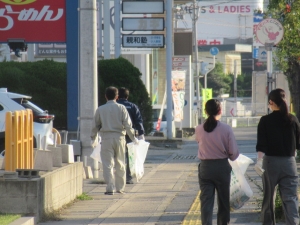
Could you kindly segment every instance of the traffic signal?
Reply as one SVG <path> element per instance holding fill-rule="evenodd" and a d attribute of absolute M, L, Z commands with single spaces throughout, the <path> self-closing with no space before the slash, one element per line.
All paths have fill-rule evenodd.
<path fill-rule="evenodd" d="M 204 62 L 201 62 L 201 72 L 199 72 L 203 75 L 205 75 L 206 74 L 208 70 L 207 65 L 208 67 L 208 63 Z"/>
<path fill-rule="evenodd" d="M 19 57 L 21 57 L 20 53 L 21 51 L 25 51 L 27 47 L 27 46 L 24 41 L 16 40 L 10 40 L 9 39 L 8 44 L 10 48 L 10 49 L 14 51 L 16 56 Z"/>

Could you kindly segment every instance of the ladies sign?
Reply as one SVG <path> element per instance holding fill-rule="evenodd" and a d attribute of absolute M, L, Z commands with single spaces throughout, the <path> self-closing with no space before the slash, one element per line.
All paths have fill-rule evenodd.
<path fill-rule="evenodd" d="M 0 42 L 6 42 L 10 39 L 21 39 L 27 42 L 66 42 L 66 11 L 65 0 L 45 0 L 41 1 L 37 0 L 0 0 Z"/>

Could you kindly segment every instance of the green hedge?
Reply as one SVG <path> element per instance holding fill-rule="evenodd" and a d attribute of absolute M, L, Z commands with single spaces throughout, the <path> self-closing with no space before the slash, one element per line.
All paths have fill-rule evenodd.
<path fill-rule="evenodd" d="M 66 63 L 61 63 L 50 60 L 42 60 L 44 61 L 30 62 L 0 62 L 0 87 L 4 87 L 8 88 L 8 91 L 32 96 L 32 102 L 39 106 L 41 108 L 49 111 L 49 113 L 55 115 L 54 126 L 59 129 L 66 129 L 67 125 L 67 98 L 66 67 Z"/>
<path fill-rule="evenodd" d="M 127 87 L 130 91 L 129 99 L 128 100 L 136 104 L 139 108 L 141 112 L 143 119 L 145 131 L 147 134 L 151 132 L 153 124 L 152 119 L 152 109 L 151 100 L 144 84 L 140 78 L 141 74 L 138 68 L 134 67 L 129 61 L 121 57 L 117 59 L 103 60 L 98 61 L 98 85 L 99 89 L 98 94 L 99 105 L 105 104 L 105 88 L 109 86 L 122 87 Z"/>
<path fill-rule="evenodd" d="M 55 115 L 54 126 L 57 129 L 67 129 L 67 86 L 66 63 L 56 62 L 52 60 L 42 60 L 44 61 L 30 62 L 0 62 L 0 87 L 4 87 L 8 88 L 8 91 L 32 96 L 32 101 L 41 108 L 49 111 L 49 113 Z M 148 134 L 152 129 L 152 109 L 151 102 L 146 89 L 140 78 L 141 72 L 128 61 L 122 58 L 117 59 L 98 61 L 98 72 L 99 104 L 105 104 L 104 91 L 107 86 L 126 87 L 130 90 L 130 100 L 138 105 L 143 116 L 145 129 Z"/>

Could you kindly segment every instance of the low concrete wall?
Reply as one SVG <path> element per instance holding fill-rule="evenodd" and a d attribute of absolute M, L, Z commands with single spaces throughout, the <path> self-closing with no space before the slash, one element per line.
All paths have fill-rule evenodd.
<path fill-rule="evenodd" d="M 64 205 L 74 200 L 77 196 L 82 194 L 83 182 L 83 162 L 77 162 L 75 163 L 66 165 L 51 172 L 46 173 L 39 178 L 25 179 L 27 178 L 19 178 L 16 180 L 0 180 L 0 203 L 0 213 L 16 213 L 29 214 L 35 216 L 38 222 L 44 214 L 60 208 Z"/>

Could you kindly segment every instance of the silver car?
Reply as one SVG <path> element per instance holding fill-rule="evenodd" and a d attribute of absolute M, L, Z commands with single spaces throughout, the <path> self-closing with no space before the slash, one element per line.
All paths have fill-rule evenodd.
<path fill-rule="evenodd" d="M 47 110 L 43 110 L 34 104 L 30 101 L 31 97 L 26 95 L 8 92 L 6 88 L 0 88 L 0 154 L 4 150 L 5 142 L 5 124 L 6 112 L 11 111 L 11 112 L 19 110 L 31 109 L 33 113 L 33 119 L 34 147 L 38 146 L 37 145 L 38 135 L 42 138 L 46 137 L 46 145 L 53 145 L 53 132 L 52 134 L 54 115 L 49 115 Z"/>

